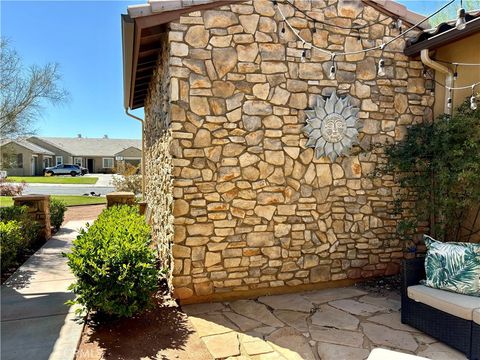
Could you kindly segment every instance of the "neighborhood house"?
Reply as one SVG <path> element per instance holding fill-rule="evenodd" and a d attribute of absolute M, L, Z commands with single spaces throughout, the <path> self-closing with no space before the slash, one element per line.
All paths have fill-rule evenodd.
<path fill-rule="evenodd" d="M 129 139 L 111 139 L 107 137 L 101 138 L 84 138 L 80 136 L 74 138 L 44 137 L 34 136 L 25 139 L 5 140 L 1 143 L 2 163 L 2 170 L 6 170 L 9 176 L 28 176 L 43 175 L 43 169 L 60 164 L 75 164 L 87 168 L 90 173 L 110 173 L 121 161 L 137 166 L 141 163 L 141 140 Z"/>

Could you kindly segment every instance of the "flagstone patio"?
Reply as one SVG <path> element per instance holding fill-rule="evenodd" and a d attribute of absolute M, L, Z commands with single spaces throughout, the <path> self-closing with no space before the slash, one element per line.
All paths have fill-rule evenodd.
<path fill-rule="evenodd" d="M 409 326 L 402 324 L 400 320 L 400 296 L 394 293 L 388 293 L 382 296 L 352 287 L 300 293 L 260 297 L 254 300 L 239 300 L 231 302 L 188 305 L 182 306 L 214 359 L 250 359 L 259 360 L 296 359 L 347 360 L 366 359 L 372 349 L 379 347 L 439 360 L 466 359 L 464 355 Z"/>

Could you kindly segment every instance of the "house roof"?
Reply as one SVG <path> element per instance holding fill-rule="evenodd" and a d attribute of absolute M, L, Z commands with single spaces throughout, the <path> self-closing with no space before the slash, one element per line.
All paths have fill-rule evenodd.
<path fill-rule="evenodd" d="M 69 153 L 73 156 L 99 156 L 112 157 L 116 154 L 128 148 L 133 147 L 141 149 L 141 140 L 131 139 L 92 138 L 86 138 L 46 137 L 35 137 L 38 139 L 65 152 Z"/>
<path fill-rule="evenodd" d="M 404 52 L 408 56 L 417 55 L 421 50 L 426 49 L 432 50 L 462 39 L 476 33 L 480 32 L 480 9 L 466 14 L 465 19 L 467 23 L 465 29 L 460 31 L 455 28 L 456 19 L 444 22 L 438 25 L 434 28 L 425 30 L 419 34 L 416 38 L 408 42 Z"/>
<path fill-rule="evenodd" d="M 124 70 L 124 109 L 134 109 L 143 107 L 150 83 L 161 49 L 161 40 L 167 32 L 166 24 L 178 19 L 181 15 L 195 11 L 205 10 L 243 1 L 239 0 L 149 0 L 147 4 L 133 5 L 128 7 L 128 14 L 122 15 L 123 60 Z M 365 4 L 373 7 L 392 17 L 401 19 L 408 24 L 413 25 L 426 18 L 409 10 L 403 5 L 391 0 L 362 0 Z"/>
<path fill-rule="evenodd" d="M 14 143 L 27 149 L 31 151 L 36 154 L 49 155 L 54 155 L 54 153 L 37 145 L 27 141 L 28 140 L 24 139 L 18 138 L 20 139 L 2 139 L 0 142 L 0 146 L 3 146 L 13 142 Z"/>

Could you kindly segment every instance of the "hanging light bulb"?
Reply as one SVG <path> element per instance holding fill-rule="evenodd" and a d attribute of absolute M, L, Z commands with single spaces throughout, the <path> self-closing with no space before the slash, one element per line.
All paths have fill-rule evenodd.
<path fill-rule="evenodd" d="M 336 78 L 336 67 L 335 60 L 335 56 L 333 53 L 332 58 L 332 67 L 331 65 L 329 74 L 328 78 L 332 80 Z"/>
<path fill-rule="evenodd" d="M 470 106 L 471 110 L 476 110 L 477 108 L 477 100 L 475 95 L 472 95 L 470 99 Z"/>
<path fill-rule="evenodd" d="M 455 25 L 457 30 L 461 30 L 465 29 L 466 25 L 466 21 L 465 16 L 466 16 L 466 12 L 464 8 L 460 8 L 458 11 L 458 17 Z"/>
<path fill-rule="evenodd" d="M 447 108 L 450 109 L 452 108 L 452 91 L 453 90 L 449 89 L 449 96 L 447 100 Z"/>
<path fill-rule="evenodd" d="M 398 19 L 397 21 L 397 25 L 396 25 L 400 34 L 402 31 L 402 27 L 403 23 L 402 19 Z"/>
<path fill-rule="evenodd" d="M 458 78 L 458 70 L 457 72 L 458 65 L 455 65 L 455 70 L 453 75 L 453 79 L 456 81 Z"/>
<path fill-rule="evenodd" d="M 427 78 L 427 73 L 428 75 L 427 69 L 424 68 L 422 72 L 424 78 Z"/>
<path fill-rule="evenodd" d="M 382 57 L 379 61 L 378 66 L 378 73 L 377 71 L 378 76 L 384 76 L 386 75 L 385 68 L 385 61 Z"/>
<path fill-rule="evenodd" d="M 306 51 L 305 48 L 302 52 L 301 57 L 301 62 L 305 62 L 306 60 Z"/>
<path fill-rule="evenodd" d="M 476 110 L 478 106 L 477 105 L 477 99 L 475 93 L 475 85 L 472 85 L 472 95 L 470 99 L 470 106 L 471 110 Z"/>
<path fill-rule="evenodd" d="M 317 32 L 316 26 L 316 22 L 314 20 L 312 32 L 315 33 Z"/>
<path fill-rule="evenodd" d="M 285 26 L 285 22 L 282 22 L 282 26 L 281 31 L 282 34 L 285 34 L 286 30 Z"/>

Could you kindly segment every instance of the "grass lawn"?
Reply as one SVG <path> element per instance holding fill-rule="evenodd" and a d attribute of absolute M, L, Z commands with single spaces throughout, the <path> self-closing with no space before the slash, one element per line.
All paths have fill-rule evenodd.
<path fill-rule="evenodd" d="M 106 197 L 96 197 L 76 195 L 51 195 L 51 198 L 64 201 L 67 206 L 78 205 L 84 205 L 101 204 L 106 203 Z M 0 198 L 0 207 L 4 207 L 13 205 L 12 197 L 2 196 Z"/>
<path fill-rule="evenodd" d="M 93 177 L 84 177 L 76 176 L 78 177 L 64 176 L 12 176 L 7 178 L 7 182 L 21 182 L 23 181 L 27 183 L 40 183 L 63 184 L 95 184 L 99 178 Z"/>

